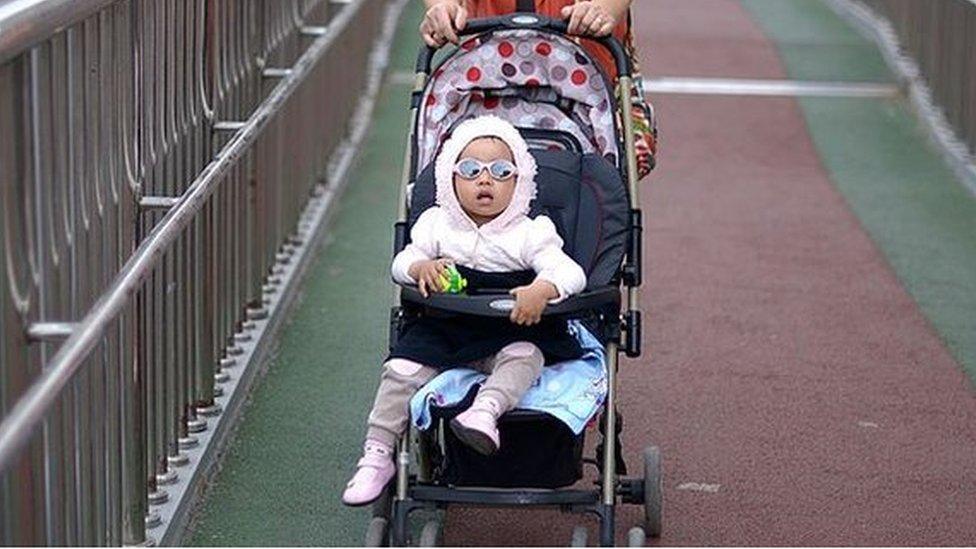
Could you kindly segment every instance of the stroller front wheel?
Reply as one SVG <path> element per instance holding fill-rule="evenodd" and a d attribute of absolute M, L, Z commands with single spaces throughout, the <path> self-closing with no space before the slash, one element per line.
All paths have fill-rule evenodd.
<path fill-rule="evenodd" d="M 436 547 L 441 545 L 442 541 L 442 530 L 440 521 L 436 520 L 429 520 L 424 526 L 421 532 L 418 545 L 420 547 Z"/>
<path fill-rule="evenodd" d="M 576 525 L 573 530 L 572 535 L 570 547 L 586 547 L 587 545 L 588 531 L 586 527 L 582 525 Z"/>
<path fill-rule="evenodd" d="M 365 537 L 364 544 L 365 547 L 384 547 L 388 545 L 389 525 L 388 518 L 377 516 L 370 520 Z"/>

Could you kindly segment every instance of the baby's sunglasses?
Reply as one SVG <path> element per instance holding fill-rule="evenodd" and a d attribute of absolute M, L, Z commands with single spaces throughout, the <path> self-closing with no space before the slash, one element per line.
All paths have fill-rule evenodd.
<path fill-rule="evenodd" d="M 477 179 L 486 168 L 493 179 L 500 180 L 505 180 L 511 178 L 517 174 L 516 166 L 510 161 L 503 159 L 497 159 L 485 164 L 479 160 L 472 158 L 464 158 L 457 162 L 454 169 L 455 173 L 464 179 L 471 180 Z"/>

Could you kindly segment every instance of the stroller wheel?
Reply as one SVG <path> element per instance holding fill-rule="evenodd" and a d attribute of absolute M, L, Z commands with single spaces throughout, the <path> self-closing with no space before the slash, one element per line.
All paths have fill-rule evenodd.
<path fill-rule="evenodd" d="M 418 546 L 421 547 L 436 547 L 441 545 L 442 541 L 442 530 L 440 521 L 436 520 L 429 520 L 424 526 L 420 534 Z"/>
<path fill-rule="evenodd" d="M 365 537 L 364 544 L 365 547 L 383 547 L 388 546 L 389 522 L 386 518 L 377 516 L 372 518 L 369 523 Z"/>
<path fill-rule="evenodd" d="M 655 446 L 650 446 L 644 449 L 644 499 L 645 521 L 644 530 L 648 536 L 656 538 L 661 535 L 662 527 L 662 507 L 663 503 L 662 490 L 662 471 L 660 450 Z"/>
<path fill-rule="evenodd" d="M 641 547 L 645 546 L 646 540 L 646 534 L 643 528 L 636 526 L 628 530 L 628 547 Z"/>
<path fill-rule="evenodd" d="M 586 527 L 582 525 L 576 525 L 573 530 L 572 535 L 570 546 L 573 547 L 586 547 L 587 545 L 588 532 Z"/>

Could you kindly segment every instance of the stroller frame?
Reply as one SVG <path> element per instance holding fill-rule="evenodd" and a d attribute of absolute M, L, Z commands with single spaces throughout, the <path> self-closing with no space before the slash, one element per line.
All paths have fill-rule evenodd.
<path fill-rule="evenodd" d="M 661 488 L 660 455 L 656 447 L 646 447 L 644 454 L 644 475 L 640 478 L 618 478 L 620 418 L 616 409 L 618 354 L 622 349 L 629 358 L 641 355 L 641 314 L 638 308 L 641 279 L 641 250 L 642 218 L 639 206 L 638 170 L 634 149 L 631 91 L 633 86 L 631 63 L 620 43 L 613 36 L 596 40 L 614 56 L 618 74 L 616 89 L 623 128 L 618 128 L 618 150 L 626 162 L 618 161 L 618 169 L 627 182 L 630 204 L 628 224 L 629 234 L 620 279 L 627 291 L 626 308 L 620 315 L 618 324 L 611 321 L 605 346 L 607 388 L 600 425 L 603 450 L 599 460 L 583 460 L 597 466 L 601 473 L 598 489 L 505 489 L 448 487 L 428 484 L 433 476 L 433 453 L 438 451 L 436 428 L 418 434 L 413 428 L 400 440 L 396 452 L 397 475 L 380 499 L 373 504 L 373 515 L 366 537 L 366 546 L 406 546 L 408 542 L 408 517 L 417 509 L 442 509 L 451 504 L 495 506 L 525 506 L 556 507 L 565 512 L 593 514 L 599 519 L 600 546 L 613 546 L 615 537 L 615 508 L 618 503 L 643 504 L 645 508 L 644 530 L 632 529 L 629 533 L 630 545 L 643 545 L 645 535 L 660 535 Z M 415 135 L 422 97 L 431 73 L 431 65 L 436 48 L 422 47 L 417 61 L 411 105 L 411 127 L 401 180 L 400 201 L 394 239 L 395 254 L 406 246 L 408 232 L 408 190 L 415 177 L 417 156 Z M 404 313 L 400 302 L 405 301 L 456 312 L 500 316 L 487 305 L 498 296 L 471 296 L 462 300 L 436 294 L 424 300 L 413 288 L 395 286 L 391 314 L 390 338 L 393 342 Z M 461 34 L 465 36 L 500 30 L 533 29 L 561 35 L 566 35 L 567 23 L 529 13 L 517 13 L 512 15 L 470 21 Z M 618 285 L 585 292 L 546 309 L 545 315 L 600 310 L 611 308 L 620 313 L 621 299 Z M 429 521 L 424 527 L 419 540 L 421 546 L 435 546 L 440 540 L 440 525 Z M 417 474 L 411 474 L 410 466 L 414 444 L 418 447 Z M 573 535 L 573 543 L 585 545 L 585 529 L 579 534 L 579 525 Z"/>

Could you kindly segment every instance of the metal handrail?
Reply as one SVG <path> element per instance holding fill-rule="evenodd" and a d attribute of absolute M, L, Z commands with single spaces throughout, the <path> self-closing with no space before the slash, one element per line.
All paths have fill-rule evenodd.
<path fill-rule="evenodd" d="M 857 0 L 888 20 L 896 33 L 902 52 L 915 60 L 934 101 L 938 105 L 956 134 L 964 143 L 972 163 L 976 157 L 976 74 L 972 74 L 972 53 L 976 48 L 976 0 L 940 0 L 936 2 L 920 2 L 912 0 Z"/>
<path fill-rule="evenodd" d="M 258 108 L 182 196 L 175 207 L 168 212 L 127 261 L 106 291 L 77 326 L 52 359 L 39 380 L 33 384 L 0 424 L 0 472 L 27 441 L 47 410 L 98 342 L 114 319 L 118 317 L 134 292 L 160 260 L 164 252 L 189 224 L 227 174 L 253 144 L 269 121 L 304 79 L 314 64 L 334 41 L 335 35 L 327 33 L 319 36 Z M 333 24 L 342 25 L 342 18 L 349 19 L 354 13 L 350 10 L 340 13 Z"/>
<path fill-rule="evenodd" d="M 25 50 L 47 39 L 51 36 L 87 18 L 119 0 L 85 0 L 81 2 L 74 0 L 0 0 L 0 64 L 4 63 Z"/>
<path fill-rule="evenodd" d="M 180 522 L 163 504 L 194 482 L 193 457 L 223 432 L 222 405 L 240 401 L 228 392 L 244 377 L 237 376 L 264 326 L 281 315 L 272 311 L 286 267 L 307 228 L 306 207 L 313 207 L 331 156 L 342 155 L 355 105 L 359 104 L 386 0 L 359 0 L 349 4 L 320 0 L 125 0 L 0 1 L 0 178 L 0 484 L 0 545 L 140 545 Z"/>

